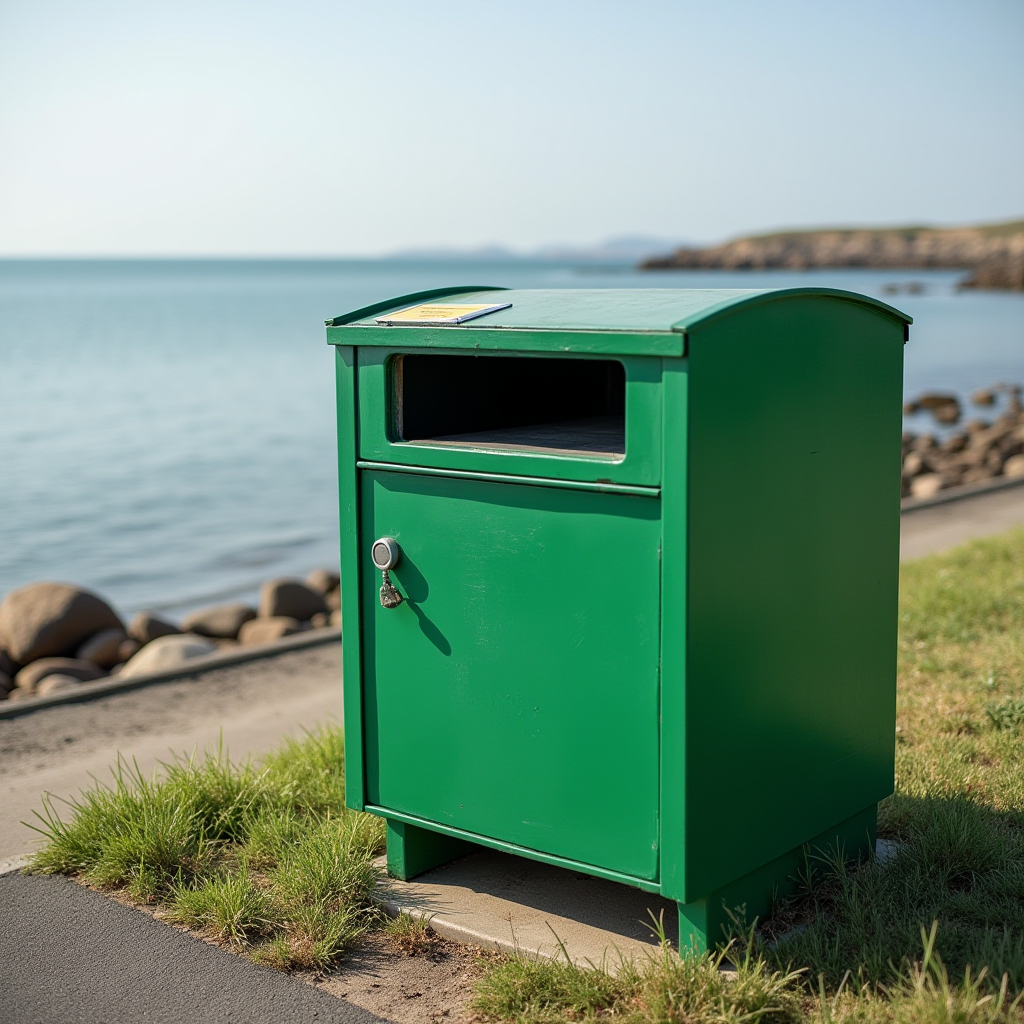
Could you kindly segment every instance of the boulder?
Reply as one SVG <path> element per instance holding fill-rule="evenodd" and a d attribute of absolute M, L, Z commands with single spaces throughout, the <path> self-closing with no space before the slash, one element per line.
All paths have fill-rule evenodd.
<path fill-rule="evenodd" d="M 45 676 L 37 685 L 34 695 L 41 697 L 62 691 L 76 688 L 81 686 L 82 682 L 74 676 L 60 673 Z"/>
<path fill-rule="evenodd" d="M 0 672 L 0 700 L 5 699 L 8 693 L 15 688 L 15 684 L 13 678 L 6 673 Z"/>
<path fill-rule="evenodd" d="M 258 618 L 244 624 L 239 634 L 239 642 L 244 646 L 263 644 L 275 641 L 283 637 L 303 631 L 301 624 L 295 617 L 279 616 Z"/>
<path fill-rule="evenodd" d="M 1003 467 L 1003 472 L 1006 477 L 1013 478 L 1024 477 L 1024 454 L 1019 454 L 1013 456 L 1007 460 Z"/>
<path fill-rule="evenodd" d="M 931 471 L 932 467 L 930 463 L 922 453 L 914 451 L 908 453 L 903 462 L 903 475 L 912 478 L 927 472 Z"/>
<path fill-rule="evenodd" d="M 975 405 L 984 406 L 991 406 L 995 404 L 996 400 L 995 389 L 985 388 L 974 392 L 971 396 L 971 400 Z"/>
<path fill-rule="evenodd" d="M 183 632 L 179 627 L 155 614 L 145 611 L 141 611 L 134 616 L 127 630 L 129 636 L 144 645 L 164 636 L 179 634 Z"/>
<path fill-rule="evenodd" d="M 326 595 L 338 587 L 340 583 L 340 577 L 337 573 L 327 569 L 321 568 L 312 571 L 307 577 L 306 582 L 309 587 L 316 592 L 322 595 Z"/>
<path fill-rule="evenodd" d="M 314 614 L 329 611 L 323 596 L 301 581 L 289 579 L 276 579 L 265 582 L 261 589 L 259 608 L 259 618 L 276 618 L 283 617 L 292 618 L 301 622 L 310 620 Z"/>
<path fill-rule="evenodd" d="M 143 645 L 135 639 L 129 638 L 122 642 L 118 649 L 117 655 L 118 655 L 116 664 L 123 664 L 129 660 L 140 650 Z"/>
<path fill-rule="evenodd" d="M 37 660 L 28 664 L 20 670 L 15 678 L 15 682 L 18 688 L 35 693 L 42 679 L 51 674 L 60 674 L 72 677 L 81 683 L 104 677 L 107 673 L 96 664 L 78 659 L 58 657 L 51 657 Z"/>
<path fill-rule="evenodd" d="M 340 627 L 342 623 L 342 618 L 340 609 L 334 609 L 330 614 L 330 625 L 333 627 Z"/>
<path fill-rule="evenodd" d="M 944 481 L 942 475 L 937 473 L 928 473 L 913 479 L 910 484 L 910 495 L 916 499 L 924 499 L 932 497 L 942 488 Z"/>
<path fill-rule="evenodd" d="M 964 484 L 969 484 L 982 482 L 991 479 L 996 473 L 988 466 L 983 464 L 966 470 L 963 474 L 961 481 Z"/>
<path fill-rule="evenodd" d="M 123 629 L 117 628 L 111 628 L 100 632 L 91 637 L 79 647 L 75 655 L 77 659 L 88 661 L 108 669 L 121 660 L 119 653 L 121 645 L 126 641 L 131 642 Z"/>
<path fill-rule="evenodd" d="M 8 593 L 0 605 L 0 643 L 14 661 L 25 665 L 41 658 L 73 653 L 86 639 L 107 628 L 123 628 L 122 622 L 110 606 L 98 596 L 79 587 L 63 583 L 42 582 L 31 584 Z"/>
<path fill-rule="evenodd" d="M 21 667 L 21 664 L 14 661 L 6 650 L 0 647 L 0 672 L 1 672 L 13 678 Z"/>
<path fill-rule="evenodd" d="M 952 425 L 959 422 L 961 415 L 961 408 L 959 404 L 948 403 L 938 406 L 931 410 L 934 418 L 938 423 L 945 425 Z"/>
<path fill-rule="evenodd" d="M 119 678 L 126 678 L 148 673 L 175 669 L 186 664 L 190 660 L 200 656 L 212 653 L 217 650 L 217 645 L 210 639 L 190 634 L 162 636 L 147 644 L 125 664 L 118 674 Z"/>
<path fill-rule="evenodd" d="M 325 602 L 329 610 L 333 611 L 341 608 L 341 591 L 340 586 L 328 592 L 325 596 Z"/>
<path fill-rule="evenodd" d="M 244 603 L 232 603 L 205 608 L 192 613 L 182 620 L 182 630 L 211 638 L 236 639 L 242 625 L 256 617 L 256 611 Z"/>
<path fill-rule="evenodd" d="M 926 392 L 919 397 L 915 403 L 919 409 L 933 410 L 946 405 L 959 405 L 959 401 L 956 395 L 951 393 L 931 392 Z"/>
<path fill-rule="evenodd" d="M 330 617 L 328 613 L 317 613 L 310 621 L 311 627 L 315 629 L 326 628 L 330 623 Z"/>

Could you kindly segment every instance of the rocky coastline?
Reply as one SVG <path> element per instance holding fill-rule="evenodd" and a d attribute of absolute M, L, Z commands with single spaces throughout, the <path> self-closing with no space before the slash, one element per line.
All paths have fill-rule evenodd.
<path fill-rule="evenodd" d="M 313 629 L 340 625 L 340 582 L 338 574 L 326 569 L 314 570 L 305 580 L 278 578 L 263 583 L 257 609 L 239 602 L 211 606 L 188 614 L 178 623 L 151 612 L 140 611 L 126 624 L 110 604 L 99 595 L 69 583 L 35 582 L 9 592 L 0 603 L 0 701 L 47 696 L 108 677 L 128 678 L 152 672 L 172 670 L 197 657 L 225 649 L 259 645 Z"/>
<path fill-rule="evenodd" d="M 904 415 L 929 414 L 936 424 L 936 431 L 904 432 L 902 442 L 902 492 L 904 498 L 925 499 L 933 497 L 941 490 L 1001 478 L 1024 478 L 1024 405 L 1021 400 L 1023 388 L 1019 385 L 998 384 L 993 387 L 979 390 L 969 397 L 971 405 L 999 412 L 992 418 L 976 416 L 962 423 L 966 404 L 954 393 L 928 392 L 904 404 Z"/>
<path fill-rule="evenodd" d="M 954 228 L 913 227 L 886 229 L 843 229 L 786 232 L 740 238 L 713 247 L 681 248 L 670 254 L 651 258 L 639 264 L 641 270 L 692 269 L 760 270 L 773 269 L 800 270 L 819 268 L 925 269 L 962 269 L 969 274 L 958 286 L 964 288 L 1024 291 L 1024 221 L 972 227 Z"/>

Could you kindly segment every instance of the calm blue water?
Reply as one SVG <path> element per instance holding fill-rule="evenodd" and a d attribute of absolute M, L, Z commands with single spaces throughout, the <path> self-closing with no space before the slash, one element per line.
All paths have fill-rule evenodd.
<path fill-rule="evenodd" d="M 126 614 L 144 606 L 178 611 L 221 596 L 250 595 L 262 579 L 336 563 L 337 522 L 332 350 L 325 344 L 323 319 L 381 298 L 448 284 L 498 284 L 516 287 L 766 287 L 812 284 L 849 288 L 884 298 L 916 317 L 907 354 L 907 393 L 933 387 L 966 391 L 1001 380 L 1024 381 L 1024 296 L 954 292 L 955 273 L 844 271 L 796 273 L 671 272 L 640 274 L 627 267 L 586 268 L 541 262 L 406 262 L 382 261 L 0 261 L 0 593 L 35 579 L 73 580 L 107 594 Z M 927 284 L 922 295 L 884 295 L 884 284 L 912 280 Z"/>

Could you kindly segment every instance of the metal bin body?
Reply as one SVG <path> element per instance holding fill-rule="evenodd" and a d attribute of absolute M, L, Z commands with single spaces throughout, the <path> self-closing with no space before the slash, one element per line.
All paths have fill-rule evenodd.
<path fill-rule="evenodd" d="M 808 848 L 841 845 L 850 857 L 873 845 L 877 802 L 893 790 L 903 344 L 910 318 L 872 298 L 826 289 L 716 291 L 679 289 L 510 291 L 473 288 L 397 298 L 328 322 L 328 340 L 337 347 L 347 804 L 388 818 L 389 870 L 407 878 L 481 844 L 658 892 L 680 904 L 681 933 L 700 946 L 720 940 L 730 910 L 761 917 L 788 887 Z M 455 326 L 382 326 L 377 318 L 424 301 L 446 304 L 512 303 L 510 307 Z M 371 548 L 377 538 L 394 538 L 401 556 L 389 575 L 403 602 L 383 608 Z"/>

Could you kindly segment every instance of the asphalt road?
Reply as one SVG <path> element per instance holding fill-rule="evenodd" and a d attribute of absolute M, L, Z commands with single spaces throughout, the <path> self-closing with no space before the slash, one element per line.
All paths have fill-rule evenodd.
<path fill-rule="evenodd" d="M 381 1018 L 277 971 L 261 967 L 158 922 L 145 913 L 128 908 L 64 878 L 9 874 L 0 876 L 0 906 L 4 909 L 0 936 L 0 1019 L 6 1024 L 262 1024 L 376 1024 Z"/>

